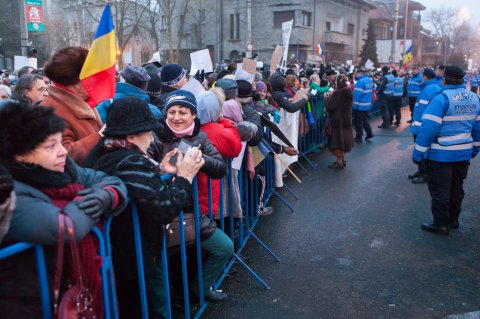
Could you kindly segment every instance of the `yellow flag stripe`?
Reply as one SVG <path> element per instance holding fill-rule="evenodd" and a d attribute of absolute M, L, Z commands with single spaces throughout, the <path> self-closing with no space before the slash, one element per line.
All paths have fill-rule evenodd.
<path fill-rule="evenodd" d="M 80 80 L 84 79 L 95 74 L 110 68 L 116 63 L 116 52 L 115 35 L 113 31 L 94 40 L 91 47 L 88 55 L 82 69 L 80 76 Z"/>

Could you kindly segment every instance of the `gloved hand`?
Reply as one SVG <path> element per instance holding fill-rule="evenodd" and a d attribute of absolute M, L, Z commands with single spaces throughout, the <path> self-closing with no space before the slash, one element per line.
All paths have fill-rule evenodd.
<path fill-rule="evenodd" d="M 12 176 L 5 170 L 4 172 L 3 168 L 0 172 L 0 204 L 4 203 L 6 199 L 10 196 L 11 191 L 13 190 L 14 184 Z"/>
<path fill-rule="evenodd" d="M 101 188 L 94 188 L 96 187 L 82 190 L 77 195 L 82 197 L 77 200 L 78 207 L 84 211 L 89 216 L 94 219 L 99 218 L 103 214 L 111 210 L 114 202 L 114 195 L 109 191 L 105 189 Z"/>
<path fill-rule="evenodd" d="M 314 96 L 317 95 L 317 90 L 315 89 L 311 89 L 310 93 Z"/>
<path fill-rule="evenodd" d="M 273 110 L 273 114 L 274 122 L 277 124 L 279 124 L 281 119 L 281 117 L 280 113 L 276 110 L 274 112 Z"/>
<path fill-rule="evenodd" d="M 201 82 L 202 84 L 205 79 L 205 74 L 203 68 L 202 70 L 198 70 L 194 76 L 194 78 L 200 82 L 200 84 Z"/>

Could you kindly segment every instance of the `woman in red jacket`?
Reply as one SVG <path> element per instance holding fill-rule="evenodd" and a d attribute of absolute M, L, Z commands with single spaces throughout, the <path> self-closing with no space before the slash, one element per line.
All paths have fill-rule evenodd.
<path fill-rule="evenodd" d="M 201 123 L 201 129 L 208 137 L 208 139 L 224 158 L 230 158 L 237 157 L 240 153 L 242 148 L 240 136 L 235 125 L 229 120 L 223 118 L 221 106 L 225 98 L 222 89 L 214 88 L 196 97 L 197 101 L 198 117 Z M 200 172 L 198 176 L 199 198 L 200 212 L 205 215 L 209 215 L 208 194 L 208 179 L 206 175 Z M 218 210 L 220 195 L 220 180 L 216 179 L 211 181 L 212 193 L 212 214 L 215 219 Z"/>

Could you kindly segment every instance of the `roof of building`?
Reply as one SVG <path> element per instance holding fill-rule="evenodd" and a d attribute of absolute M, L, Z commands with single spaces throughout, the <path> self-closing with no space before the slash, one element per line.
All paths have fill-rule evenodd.
<path fill-rule="evenodd" d="M 378 2 L 376 8 L 369 11 L 369 18 L 372 20 L 381 20 L 386 21 L 391 23 L 392 22 L 392 18 L 391 14 L 385 4 L 383 3 Z"/>

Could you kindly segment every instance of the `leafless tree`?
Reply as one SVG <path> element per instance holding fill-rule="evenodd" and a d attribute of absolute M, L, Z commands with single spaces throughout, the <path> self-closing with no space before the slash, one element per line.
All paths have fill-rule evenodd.
<path fill-rule="evenodd" d="M 178 63 L 180 56 L 180 49 L 181 49 L 183 40 L 185 23 L 189 9 L 190 0 L 157 0 L 162 14 L 162 27 L 165 27 L 168 45 L 168 59 L 170 63 Z M 174 43 L 174 37 L 176 32 L 176 41 L 178 42 Z"/>

